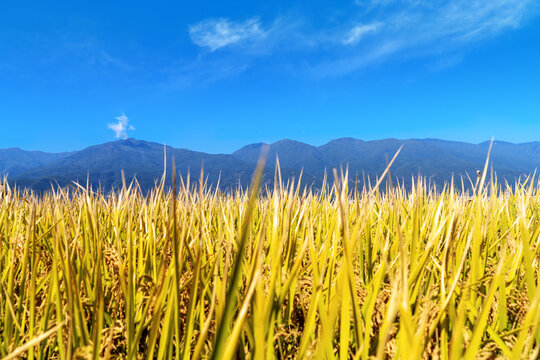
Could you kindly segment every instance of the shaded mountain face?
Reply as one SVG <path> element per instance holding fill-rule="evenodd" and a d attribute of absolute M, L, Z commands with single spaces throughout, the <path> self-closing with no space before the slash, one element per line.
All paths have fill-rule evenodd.
<path fill-rule="evenodd" d="M 165 167 L 164 158 L 166 153 L 169 186 L 173 159 L 177 169 L 184 179 L 190 174 L 191 184 L 198 182 L 202 167 L 208 185 L 225 189 L 232 189 L 239 186 L 246 187 L 249 183 L 263 147 L 268 146 L 267 166 L 263 181 L 264 186 L 272 186 L 277 157 L 284 180 L 298 179 L 302 172 L 302 184 L 316 188 L 321 186 L 325 172 L 329 173 L 328 180 L 333 181 L 332 169 L 348 169 L 350 182 L 358 178 L 361 186 L 366 181 L 375 182 L 397 150 L 403 148 L 391 169 L 392 177 L 410 187 L 412 178 L 420 174 L 439 187 L 451 181 L 452 176 L 459 185 L 463 177 L 465 186 L 469 184 L 468 175 L 475 181 L 476 171 L 483 168 L 490 143 L 473 144 L 432 139 L 414 140 L 387 139 L 372 141 L 366 141 L 350 138 L 335 139 L 322 146 L 315 146 L 291 140 L 282 140 L 269 145 L 260 143 L 248 145 L 231 154 L 210 154 L 175 148 L 155 143 L 132 139 L 110 142 L 94 146 L 73 153 L 51 154 L 39 152 L 28 152 L 18 149 L 0 150 L 0 167 L 5 173 L 8 169 L 10 182 L 40 191 L 50 189 L 52 184 L 64 186 L 77 182 L 108 190 L 122 186 L 122 170 L 127 181 L 136 178 L 143 191 L 153 188 L 155 182 L 160 180 Z M 500 181 L 512 183 L 522 175 L 534 172 L 540 165 L 540 142 L 514 144 L 503 142 L 494 142 L 490 162 Z"/>
<path fill-rule="evenodd" d="M 100 187 L 106 191 L 112 188 L 118 188 L 122 186 L 122 171 L 128 183 L 135 177 L 142 190 L 146 191 L 153 188 L 156 182 L 160 180 L 165 170 L 168 170 L 167 185 L 171 185 L 171 173 L 174 162 L 179 175 L 187 182 L 187 176 L 189 172 L 190 184 L 197 183 L 203 168 L 203 178 L 209 186 L 231 189 L 239 186 L 246 187 L 251 180 L 255 166 L 227 154 L 209 154 L 182 149 L 178 149 L 156 143 L 132 139 L 127 139 L 89 147 L 52 162 L 26 170 L 10 180 L 20 186 L 29 187 L 39 191 L 51 189 L 51 183 L 65 186 L 77 182 L 84 184 L 88 183 L 94 188 Z M 269 183 L 273 177 L 273 173 L 268 172 L 265 176 L 265 182 Z M 298 176 L 300 171 L 288 170 L 290 176 Z M 178 177 L 178 186 L 181 186 L 181 179 Z M 165 169 L 165 157 L 167 162 Z"/>
<path fill-rule="evenodd" d="M 281 165 L 298 169 L 304 169 L 305 173 L 320 179 L 325 171 L 330 172 L 333 168 L 349 170 L 349 179 L 370 179 L 372 183 L 385 170 L 387 163 L 402 146 L 402 150 L 391 168 L 392 177 L 403 182 L 409 187 L 413 176 L 421 175 L 428 178 L 433 183 L 441 187 L 453 179 L 460 184 L 462 177 L 467 187 L 469 183 L 468 177 L 475 181 L 476 171 L 484 168 L 490 142 L 475 144 L 434 139 L 410 140 L 389 139 L 366 141 L 350 138 L 340 138 L 318 147 L 289 140 L 284 140 L 268 145 L 271 159 L 277 156 Z M 533 173 L 540 165 L 540 142 L 517 144 L 502 142 L 494 142 L 490 159 L 490 165 L 501 182 L 506 181 L 512 183 L 521 176 Z M 254 163 L 261 146 L 249 145 L 232 154 L 246 161 Z M 276 163 L 269 161 L 270 166 Z"/>
<path fill-rule="evenodd" d="M 217 184 L 220 177 L 227 186 L 233 186 L 237 179 L 249 179 L 252 166 L 236 159 L 230 155 L 213 155 L 181 149 L 177 149 L 159 144 L 132 139 L 127 139 L 94 146 L 79 151 L 50 163 L 19 173 L 15 180 L 19 185 L 32 187 L 37 190 L 44 190 L 51 187 L 51 181 L 56 182 L 61 186 L 69 185 L 74 181 L 84 184 L 88 181 L 94 188 L 101 186 L 105 190 L 122 186 L 122 170 L 128 182 L 135 176 L 142 189 L 148 189 L 154 186 L 155 181 L 159 181 L 165 169 L 165 153 L 167 158 L 167 168 L 171 171 L 173 159 L 179 172 L 186 175 L 190 172 L 191 178 L 198 179 L 202 165 L 206 169 L 205 174 L 210 184 Z"/>
<path fill-rule="evenodd" d="M 267 165 L 271 167 L 275 167 L 277 157 L 279 157 L 280 168 L 303 169 L 307 173 L 314 174 L 318 174 L 321 168 L 324 168 L 326 164 L 321 153 L 317 147 L 296 141 L 285 139 L 269 145 L 260 143 L 246 146 L 239 150 L 233 153 L 234 157 L 250 163 L 256 163 L 264 146 L 269 146 Z"/>
<path fill-rule="evenodd" d="M 70 155 L 71 153 L 67 152 L 61 153 L 49 153 L 38 151 L 25 151 L 19 148 L 9 148 L 7 149 L 0 149 L 0 176 L 7 175 L 12 176 L 16 176 L 26 170 L 48 164 L 62 158 Z"/>

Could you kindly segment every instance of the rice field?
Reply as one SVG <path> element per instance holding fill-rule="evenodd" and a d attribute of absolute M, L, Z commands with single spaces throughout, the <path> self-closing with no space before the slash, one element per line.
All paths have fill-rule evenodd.
<path fill-rule="evenodd" d="M 182 180 L 173 192 L 160 185 L 144 196 L 134 183 L 108 195 L 80 186 L 39 196 L 7 187 L 0 196 L 0 357 L 4 359 L 117 359 L 272 359 L 336 358 L 343 359 L 449 359 L 538 358 L 540 354 L 540 291 L 537 284 L 540 247 L 540 199 L 538 183 L 533 180 L 495 192 L 498 184 L 487 181 L 485 171 L 471 194 L 461 194 L 451 186 L 436 191 L 419 180 L 409 192 L 397 185 L 380 192 L 377 186 L 359 189 L 349 185 L 346 173 L 318 193 L 293 182 L 259 191 L 260 170 L 250 191 L 220 192 Z"/>

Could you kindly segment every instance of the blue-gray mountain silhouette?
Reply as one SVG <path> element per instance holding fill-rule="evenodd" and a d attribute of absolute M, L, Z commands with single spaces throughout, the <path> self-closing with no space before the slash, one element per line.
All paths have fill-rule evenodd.
<path fill-rule="evenodd" d="M 432 184 L 440 186 L 451 181 L 453 176 L 459 186 L 463 177 L 465 186 L 469 185 L 468 174 L 474 182 L 477 170 L 483 168 L 490 142 L 475 144 L 434 139 L 408 140 L 390 139 L 367 141 L 350 138 L 340 138 L 318 147 L 292 140 L 283 140 L 270 144 L 250 144 L 231 154 L 210 154 L 172 147 L 146 141 L 131 139 L 110 142 L 69 153 L 53 154 L 15 149 L 0 150 L 0 173 L 8 173 L 9 182 L 40 191 L 50 189 L 52 184 L 65 186 L 77 181 L 84 184 L 88 181 L 94 187 L 101 186 L 103 190 L 118 187 L 122 184 L 121 170 L 128 181 L 135 176 L 143 190 L 151 189 L 161 177 L 164 167 L 164 148 L 167 154 L 167 169 L 171 169 L 173 158 L 179 172 L 185 177 L 189 171 L 192 183 L 197 182 L 202 165 L 208 185 L 217 186 L 227 189 L 248 185 L 256 163 L 264 146 L 268 146 L 268 159 L 265 180 L 266 185 L 272 185 L 277 157 L 285 180 L 298 179 L 302 172 L 303 184 L 317 188 L 321 186 L 325 172 L 330 173 L 333 168 L 348 168 L 350 182 L 358 178 L 361 186 L 367 178 L 373 183 L 386 167 L 387 162 L 402 145 L 402 150 L 391 170 L 392 177 L 409 187 L 413 177 L 420 175 L 427 178 Z M 507 181 L 511 184 L 518 179 L 534 172 L 540 165 L 540 142 L 534 142 L 518 144 L 496 141 L 493 146 L 490 163 L 500 182 Z"/>

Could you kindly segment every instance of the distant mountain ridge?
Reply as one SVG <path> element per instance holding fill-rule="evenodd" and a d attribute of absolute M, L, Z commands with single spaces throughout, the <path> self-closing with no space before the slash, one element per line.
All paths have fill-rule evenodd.
<path fill-rule="evenodd" d="M 331 172 L 331 168 L 348 168 L 351 180 L 368 178 L 372 181 L 384 171 L 387 162 L 402 145 L 403 149 L 391 169 L 391 175 L 409 187 L 412 178 L 419 175 L 424 176 L 439 187 L 453 179 L 467 178 L 483 167 L 487 154 L 490 142 L 475 144 L 435 139 L 388 139 L 368 141 L 351 138 L 339 138 L 318 147 L 297 141 L 285 139 L 271 144 L 257 143 L 247 145 L 231 154 L 208 154 L 135 139 L 119 140 L 89 147 L 79 151 L 54 154 L 13 148 L 0 150 L 0 174 L 9 174 L 8 181 L 40 191 L 50 189 L 52 184 L 65 186 L 77 181 L 108 189 L 122 186 L 122 170 L 129 181 L 135 176 L 143 190 L 148 190 L 162 177 L 164 166 L 164 151 L 167 156 L 167 168 L 171 170 L 173 158 L 179 172 L 184 176 L 189 172 L 192 181 L 197 181 L 202 167 L 208 185 L 229 189 L 249 184 L 256 163 L 264 146 L 268 146 L 267 168 L 264 179 L 265 185 L 271 185 L 277 158 L 284 179 L 298 179 L 301 173 L 304 185 L 319 187 L 322 183 L 325 172 Z M 490 162 L 500 181 L 507 181 L 511 183 L 521 176 L 528 175 L 540 167 L 540 142 L 516 144 L 496 140 L 493 146 Z"/>
<path fill-rule="evenodd" d="M 13 176 L 15 176 L 29 169 L 42 166 L 68 156 L 73 153 L 68 152 L 60 153 L 49 153 L 38 151 L 26 151 L 19 148 L 8 148 L 6 149 L 0 149 L 0 175 L 3 174 L 8 173 Z"/>
<path fill-rule="evenodd" d="M 435 183 L 441 185 L 451 180 L 452 176 L 457 177 L 475 174 L 477 170 L 483 168 L 489 148 L 490 142 L 475 144 L 435 139 L 410 139 L 406 140 L 392 139 L 365 141 L 352 138 L 340 138 L 317 147 L 290 140 L 283 140 L 269 145 L 269 166 L 275 164 L 276 154 L 282 167 L 296 167 L 303 165 L 306 172 L 318 177 L 322 176 L 325 170 L 333 168 L 347 167 L 351 175 L 363 175 L 373 178 L 382 173 L 386 167 L 386 159 L 391 158 L 402 145 L 403 149 L 391 169 L 392 175 L 407 182 L 414 176 L 420 174 L 429 178 Z M 518 144 L 496 141 L 493 146 L 490 161 L 499 178 L 503 180 L 513 181 L 523 175 L 533 173 L 540 165 L 540 142 Z M 257 146 L 248 145 L 232 154 L 243 160 L 252 163 L 255 156 L 265 144 L 257 144 Z"/>

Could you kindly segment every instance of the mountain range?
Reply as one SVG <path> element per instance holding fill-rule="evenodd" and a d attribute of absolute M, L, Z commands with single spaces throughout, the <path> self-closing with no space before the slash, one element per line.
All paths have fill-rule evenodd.
<path fill-rule="evenodd" d="M 20 187 L 27 187 L 40 192 L 51 188 L 51 184 L 65 186 L 77 182 L 107 189 L 118 188 L 122 183 L 122 170 L 128 181 L 135 176 L 143 191 L 153 187 L 163 174 L 166 153 L 167 169 L 171 170 L 173 160 L 184 181 L 189 172 L 192 183 L 197 182 L 203 166 L 204 178 L 208 185 L 229 189 L 248 185 L 263 147 L 268 146 L 267 165 L 263 181 L 267 185 L 272 185 L 277 158 L 284 179 L 288 180 L 302 178 L 302 184 L 316 188 L 321 186 L 325 173 L 331 174 L 333 168 L 348 169 L 350 181 L 359 180 L 361 186 L 368 178 L 371 183 L 385 171 L 387 162 L 401 146 L 401 151 L 391 169 L 391 176 L 409 188 L 413 177 L 422 176 L 427 178 L 430 183 L 440 187 L 454 178 L 460 185 L 462 177 L 466 188 L 469 184 L 468 175 L 474 180 L 477 170 L 483 168 L 488 151 L 490 142 L 475 144 L 435 139 L 388 139 L 367 141 L 351 138 L 344 138 L 333 140 L 321 146 L 315 146 L 292 140 L 281 140 L 271 144 L 258 143 L 245 146 L 231 154 L 208 154 L 130 138 L 92 146 L 79 151 L 59 153 L 49 153 L 37 151 L 26 151 L 16 148 L 0 149 L 0 174 L 6 175 L 9 182 Z M 497 175 L 499 182 L 507 181 L 511 184 L 519 178 L 532 173 L 540 166 L 540 142 L 515 144 L 496 140 L 493 145 L 489 164 Z"/>

